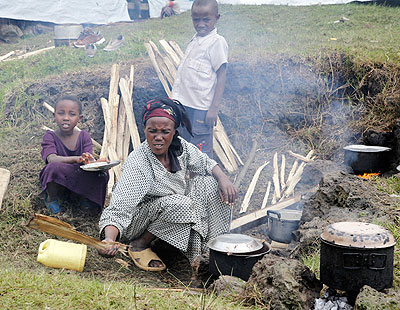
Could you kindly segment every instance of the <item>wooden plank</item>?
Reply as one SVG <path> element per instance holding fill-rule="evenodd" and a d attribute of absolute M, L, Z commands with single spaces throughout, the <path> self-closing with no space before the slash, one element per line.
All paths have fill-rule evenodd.
<path fill-rule="evenodd" d="M 225 153 L 219 143 L 216 139 L 214 135 L 213 137 L 213 149 L 215 153 L 220 160 L 224 167 L 227 171 L 229 173 L 233 173 L 234 171 L 234 170 L 228 158 L 227 158 Z"/>
<path fill-rule="evenodd" d="M 116 151 L 118 159 L 123 160 L 123 151 L 127 133 L 126 134 L 125 130 L 127 119 L 125 108 L 122 97 L 121 96 L 120 101 L 118 113 L 117 128 L 117 136 L 118 138 L 116 144 Z"/>
<path fill-rule="evenodd" d="M 166 53 L 172 61 L 175 66 L 178 67 L 181 59 L 180 58 L 171 46 L 166 40 L 162 39 L 160 40 L 159 41 L 160 45 L 161 45 Z"/>
<path fill-rule="evenodd" d="M 149 43 L 152 47 L 156 60 L 161 71 L 166 78 L 171 87 L 171 89 L 174 81 L 174 79 L 171 73 L 164 60 L 164 58 L 161 54 L 154 42 L 150 41 L 149 42 Z"/>
<path fill-rule="evenodd" d="M 123 78 L 121 78 L 119 83 L 122 96 L 126 111 L 130 134 L 132 139 L 132 143 L 134 148 L 140 145 L 140 138 L 137 127 L 132 105 L 132 99 L 129 95 L 129 93 L 128 82 Z"/>
<path fill-rule="evenodd" d="M 256 153 L 257 147 L 257 140 L 254 140 L 253 143 L 251 150 L 246 161 L 238 175 L 234 183 L 235 187 L 239 188 L 242 180 L 246 173 L 250 165 L 253 161 Z"/>
<path fill-rule="evenodd" d="M 289 199 L 284 200 L 272 206 L 265 208 L 261 210 L 258 210 L 246 215 L 236 219 L 231 222 L 230 231 L 232 233 L 239 233 L 248 229 L 256 227 L 267 222 L 267 210 L 280 210 L 291 205 L 296 203 L 300 201 L 302 195 L 298 195 L 293 197 Z"/>
<path fill-rule="evenodd" d="M 106 98 L 102 98 L 100 99 L 103 113 L 104 121 L 104 122 L 103 143 L 100 155 L 100 158 L 104 158 L 108 157 L 108 148 L 110 141 L 110 130 L 111 122 L 109 112 L 108 102 Z"/>
<path fill-rule="evenodd" d="M 2 61 L 10 57 L 15 54 L 15 51 L 12 51 L 2 56 L 0 56 L 0 61 Z"/>
<path fill-rule="evenodd" d="M 264 164 L 257 168 L 257 169 L 253 177 L 248 189 L 246 193 L 240 209 L 239 213 L 243 213 L 247 211 L 248 206 L 252 195 L 254 191 L 255 187 L 261 172 L 265 166 L 266 167 L 269 163 L 270 162 L 265 162 Z"/>
<path fill-rule="evenodd" d="M 152 46 L 148 43 L 144 43 L 145 46 L 148 53 L 153 66 L 161 83 L 162 83 L 164 89 L 168 97 L 172 97 L 171 96 L 172 93 L 167 81 L 164 76 L 160 69 L 153 51 Z"/>
<path fill-rule="evenodd" d="M 176 42 L 177 41 L 169 41 L 169 43 L 178 56 L 182 59 L 184 57 L 184 53 L 183 52 L 179 46 Z"/>
<path fill-rule="evenodd" d="M 238 168 L 237 164 L 234 156 L 229 145 L 231 143 L 230 142 L 225 132 L 225 134 L 224 135 L 224 130 L 221 122 L 218 116 L 216 125 L 214 128 L 214 135 L 216 139 L 220 144 L 233 169 L 235 172 Z"/>
<path fill-rule="evenodd" d="M 3 199 L 5 195 L 10 180 L 10 176 L 11 174 L 9 170 L 2 168 L 0 168 L 0 210 L 1 208 Z"/>
<path fill-rule="evenodd" d="M 10 58 L 4 59 L 4 61 L 8 61 L 16 59 L 22 59 L 30 57 L 36 55 L 40 54 L 47 51 L 55 48 L 55 46 L 49 46 L 51 47 L 44 48 L 37 50 L 29 52 L 11 59 Z"/>

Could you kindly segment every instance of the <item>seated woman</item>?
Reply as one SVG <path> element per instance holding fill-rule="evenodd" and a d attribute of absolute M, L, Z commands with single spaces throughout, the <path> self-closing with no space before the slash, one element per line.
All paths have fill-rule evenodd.
<path fill-rule="evenodd" d="M 199 151 L 197 147 L 181 138 L 176 129 L 181 125 L 186 127 L 191 133 L 191 126 L 184 107 L 177 101 L 169 99 L 149 101 L 143 112 L 143 121 L 146 140 L 130 154 L 123 167 L 123 173 L 113 192 L 110 204 L 103 212 L 99 222 L 100 234 L 104 237 L 103 242 L 111 242 L 109 249 L 98 252 L 104 256 L 115 256 L 119 245 L 111 243 L 121 238 L 130 241 L 129 255 L 139 268 L 149 271 L 160 271 L 165 269 L 164 263 L 150 248 L 150 244 L 155 238 L 159 238 L 182 251 L 191 263 L 207 249 L 207 241 L 229 230 L 231 211 L 231 205 L 237 197 L 236 189 L 214 160 L 210 159 L 207 155 Z M 197 175 L 186 184 L 186 172 L 192 172 Z"/>
<path fill-rule="evenodd" d="M 60 201 L 60 194 L 62 191 L 73 192 L 81 197 L 80 207 L 95 212 L 99 212 L 104 205 L 106 193 L 106 188 L 108 180 L 108 173 L 87 172 L 80 169 L 80 165 L 94 161 L 93 152 L 93 145 L 88 131 L 77 129 L 76 125 L 82 117 L 82 105 L 76 96 L 63 96 L 56 102 L 54 115 L 56 124 L 59 128 L 54 131 L 46 131 L 43 137 L 41 154 L 46 165 L 42 170 L 39 177 L 42 189 L 45 194 L 44 203 L 51 213 L 57 213 L 63 210 Z"/>

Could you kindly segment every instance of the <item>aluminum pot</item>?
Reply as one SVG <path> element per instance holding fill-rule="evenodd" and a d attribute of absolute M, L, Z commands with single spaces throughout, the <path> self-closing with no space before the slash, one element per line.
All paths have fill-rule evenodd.
<path fill-rule="evenodd" d="M 387 230 L 377 225 L 367 223 L 355 222 L 341 222 L 330 225 L 321 236 L 320 261 L 320 276 L 321 282 L 332 288 L 352 292 L 358 292 L 365 284 L 377 290 L 380 290 L 391 287 L 393 282 L 393 264 L 395 240 L 392 234 Z"/>
<path fill-rule="evenodd" d="M 268 224 L 267 231 L 269 238 L 277 242 L 286 243 L 290 243 L 293 237 L 293 232 L 298 229 L 302 212 L 298 210 L 283 210 L 279 211 L 267 210 L 267 222 Z"/>
<path fill-rule="evenodd" d="M 240 234 L 226 234 L 217 237 L 209 242 L 208 245 L 210 249 L 209 268 L 210 273 L 216 276 L 225 275 L 230 275 L 238 277 L 246 281 L 249 279 L 254 264 L 270 251 L 270 246 L 266 243 L 248 236 Z"/>
<path fill-rule="evenodd" d="M 391 153 L 391 149 L 387 147 L 376 146 L 356 145 L 351 145 L 344 147 L 344 164 L 350 166 L 356 174 L 363 173 L 371 173 L 382 172 L 386 171 L 389 165 L 390 161 Z"/>

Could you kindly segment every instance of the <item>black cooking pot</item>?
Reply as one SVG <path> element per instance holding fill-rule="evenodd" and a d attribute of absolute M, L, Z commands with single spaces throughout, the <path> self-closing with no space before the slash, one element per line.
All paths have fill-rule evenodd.
<path fill-rule="evenodd" d="M 355 173 L 372 173 L 383 172 L 387 170 L 390 162 L 391 154 L 391 149 L 387 147 L 376 146 L 356 145 L 351 145 L 344 147 L 344 163 L 352 168 Z"/>
<path fill-rule="evenodd" d="M 391 287 L 393 282 L 393 263 L 395 239 L 389 231 L 377 225 L 367 223 L 355 222 L 341 222 L 330 225 L 326 231 L 321 236 L 320 261 L 320 276 L 321 282 L 332 288 L 352 292 L 358 292 L 365 284 L 377 290 L 381 290 Z"/>
<path fill-rule="evenodd" d="M 246 281 L 249 279 L 254 264 L 270 251 L 270 246 L 266 243 L 245 235 L 239 234 L 226 234 L 217 237 L 209 242 L 210 253 L 209 264 L 209 269 L 210 273 L 216 276 L 225 275 L 230 275 L 238 277 Z"/>

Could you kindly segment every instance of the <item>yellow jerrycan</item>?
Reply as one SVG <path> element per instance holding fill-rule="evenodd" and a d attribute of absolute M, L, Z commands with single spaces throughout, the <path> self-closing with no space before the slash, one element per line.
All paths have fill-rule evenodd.
<path fill-rule="evenodd" d="M 87 250 L 87 246 L 83 244 L 78 244 L 66 242 L 61 241 L 52 239 L 48 239 L 40 244 L 38 252 L 37 261 L 48 267 L 57 268 L 63 268 L 77 271 L 82 272 L 85 264 Z"/>

